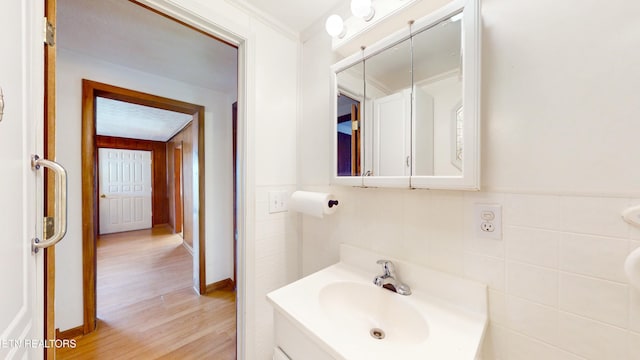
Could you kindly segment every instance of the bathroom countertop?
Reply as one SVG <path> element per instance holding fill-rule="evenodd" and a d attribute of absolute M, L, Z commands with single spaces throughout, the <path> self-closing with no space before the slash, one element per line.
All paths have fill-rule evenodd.
<path fill-rule="evenodd" d="M 411 276 L 412 295 L 403 296 L 375 286 L 371 281 L 377 273 L 365 270 L 357 264 L 369 264 L 373 258 L 381 258 L 379 254 L 343 245 L 340 262 L 268 294 L 267 298 L 274 308 L 325 351 L 335 358 L 347 360 L 404 359 L 427 359 L 470 360 L 475 359 L 481 346 L 487 322 L 486 301 L 486 286 L 463 279 L 458 283 L 455 277 L 424 268 L 414 270 L 412 265 L 394 259 L 398 270 L 407 275 L 411 270 L 430 284 L 422 287 L 422 282 Z M 381 296 L 390 296 L 391 304 L 398 304 L 415 309 L 426 322 L 429 334 L 423 338 L 391 336 L 387 339 L 380 340 L 372 338 L 369 334 L 354 334 L 353 327 L 346 327 L 343 319 L 328 317 L 326 306 L 321 300 L 321 291 L 330 284 L 354 284 L 375 294 L 378 290 L 382 292 Z M 401 323 L 392 326 L 402 327 Z M 441 273 L 442 279 L 437 279 Z"/>

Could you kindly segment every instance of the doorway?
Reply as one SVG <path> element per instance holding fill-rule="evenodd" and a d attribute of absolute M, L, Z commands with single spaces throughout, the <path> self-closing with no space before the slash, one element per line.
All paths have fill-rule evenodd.
<path fill-rule="evenodd" d="M 194 252 L 194 286 L 200 294 L 205 294 L 207 285 L 205 274 L 206 263 L 205 254 L 205 224 L 203 211 L 196 212 L 195 202 L 204 206 L 205 192 L 205 172 L 200 170 L 204 169 L 204 107 L 118 87 L 106 84 L 83 80 L 82 125 L 82 170 L 83 176 L 82 191 L 83 203 L 91 206 L 84 206 L 82 211 L 83 225 L 83 257 L 84 333 L 86 334 L 96 329 L 97 319 L 96 278 L 96 242 L 98 238 L 98 224 L 100 220 L 98 207 L 99 201 L 96 177 L 98 164 L 94 161 L 98 147 L 96 131 L 96 102 L 98 98 L 106 98 L 146 106 L 150 106 L 180 113 L 188 114 L 193 117 L 191 136 L 186 137 L 193 143 L 191 159 L 199 166 L 192 171 L 199 176 L 188 177 L 193 189 L 198 188 L 198 193 L 191 197 L 192 200 L 185 203 L 186 207 L 193 209 L 186 235 L 191 239 L 192 244 L 197 244 L 197 252 Z M 195 231 L 198 226 L 197 239 L 193 236 Z M 192 216 L 195 212 L 199 216 Z"/>
<path fill-rule="evenodd" d="M 337 176 L 357 176 L 361 174 L 361 146 L 361 117 L 360 113 L 361 103 L 355 96 L 350 96 L 340 92 L 337 101 L 338 106 L 337 123 L 336 127 L 337 131 Z"/>
<path fill-rule="evenodd" d="M 95 217 L 96 210 L 90 208 L 97 202 L 95 196 L 90 194 L 93 192 L 84 190 L 83 199 L 90 199 L 88 200 L 83 200 L 84 208 L 85 211 L 91 215 L 85 217 L 82 221 L 83 226 L 82 229 L 83 237 L 87 238 L 91 238 L 92 234 L 95 239 L 95 230 L 94 226 L 99 222 Z M 205 212 L 203 210 L 206 205 L 203 196 L 200 196 L 197 201 L 198 210 L 193 212 L 197 220 L 197 224 L 194 228 L 199 235 L 199 241 L 198 241 L 194 242 L 194 252 L 198 253 L 206 250 L 204 246 L 200 246 L 199 242 L 207 236 L 204 230 L 204 223 L 201 219 Z M 83 148 L 82 153 L 86 156 L 82 162 L 83 169 L 88 163 L 88 162 L 94 159 L 95 151 L 90 150 L 93 148 L 86 134 L 89 134 L 92 126 L 91 122 L 83 121 L 82 144 Z M 182 210 L 183 214 L 182 219 L 182 224 L 183 236 L 187 237 L 187 229 L 186 225 L 188 216 L 187 211 L 188 207 L 186 203 L 186 199 L 184 195 L 189 187 L 186 183 L 186 173 L 183 172 L 180 177 L 183 197 L 182 206 Z M 111 86 L 104 83 L 93 82 L 99 84 L 88 92 L 85 92 L 82 98 L 82 103 L 88 103 L 96 96 L 107 96 L 108 89 L 102 88 L 99 86 L 101 85 Z M 196 287 L 199 292 L 206 290 L 205 266 L 200 265 L 196 272 Z M 204 156 L 192 159 L 188 161 L 185 156 L 186 152 L 185 148 L 189 146 L 198 147 L 193 144 L 183 144 L 182 149 L 182 153 L 183 163 L 193 164 L 201 169 L 205 169 L 199 165 L 205 161 Z M 195 118 L 194 125 L 202 123 L 204 115 L 201 111 Z M 82 116 L 86 118 L 92 111 L 91 105 L 86 107 L 82 112 Z M 243 129 L 244 113 L 244 106 L 241 106 L 240 125 L 241 129 Z M 195 185 L 196 192 L 205 182 L 198 177 L 195 179 L 198 181 Z M 85 260 L 83 263 L 83 268 L 90 268 L 91 264 L 91 260 Z M 244 195 L 243 194 L 245 190 L 244 185 L 240 187 L 239 197 L 244 200 Z M 92 277 L 91 270 L 83 270 L 83 276 L 88 277 Z M 86 330 L 90 331 L 95 324 L 89 324 L 85 323 L 85 328 L 88 327 Z M 95 284 L 89 283 L 85 280 L 85 289 L 90 288 Z M 240 234 L 239 238 L 242 239 L 242 223 L 243 219 L 240 219 Z M 118 84 L 127 83 L 128 79 L 124 79 L 123 81 L 114 82 L 110 84 Z M 95 74 L 87 78 L 101 80 L 101 78 Z M 86 91 L 88 84 L 91 81 L 82 83 Z M 91 182 L 85 175 L 82 180 L 84 182 Z M 112 96 L 119 99 L 121 98 L 121 94 L 112 95 Z M 126 2 L 117 1 L 118 5 L 119 6 Z M 242 212 L 242 203 L 237 212 Z M 144 88 L 143 89 L 147 90 L 147 94 L 154 91 Z M 243 172 L 243 166 L 239 166 L 239 171 Z M 84 4 L 90 2 L 79 1 L 78 3 Z M 241 130 L 240 136 L 241 138 L 245 135 Z M 243 182 L 243 177 L 239 176 L 239 181 Z M 66 80 L 66 76 L 59 76 L 64 80 Z M 207 175 L 211 175 L 212 171 L 207 171 Z M 61 30 L 63 24 L 60 24 L 58 29 Z M 84 247 L 90 249 L 91 244 L 90 244 Z M 231 242 L 231 235 L 229 238 L 229 245 Z M 85 315 L 92 312 L 85 311 Z M 153 101 L 150 101 L 150 105 L 153 106 Z M 206 28 L 211 29 L 210 24 Z M 138 89 L 140 87 L 129 87 Z M 213 215 L 213 212 L 206 212 Z M 62 35 L 60 39 L 62 45 Z M 242 139 L 240 144 L 244 144 Z M 92 174 L 90 170 L 87 174 Z M 150 9 L 145 9 L 143 10 L 147 11 Z M 203 139 L 201 135 L 199 139 Z M 240 154 L 242 154 L 242 150 L 240 150 Z M 174 103 L 174 106 L 179 106 Z M 204 155 L 204 152 L 199 153 Z M 100 41 L 99 41 L 99 43 L 105 43 Z"/>

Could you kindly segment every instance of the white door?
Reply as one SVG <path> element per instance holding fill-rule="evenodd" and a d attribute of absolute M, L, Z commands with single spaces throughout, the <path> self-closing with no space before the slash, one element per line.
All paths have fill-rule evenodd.
<path fill-rule="evenodd" d="M 405 90 L 388 96 L 376 99 L 374 103 L 374 174 L 378 176 L 406 176 L 410 175 L 411 167 L 411 160 L 410 156 L 411 146 L 410 138 L 411 130 L 411 94 L 410 90 Z"/>
<path fill-rule="evenodd" d="M 151 194 L 152 190 L 151 181 L 151 151 L 146 151 L 99 148 L 99 172 L 100 234 L 104 234 L 152 228 L 152 216 L 151 209 L 152 205 Z"/>
<path fill-rule="evenodd" d="M 43 112 L 44 57 L 42 37 L 43 2 L 35 0 L 23 1 L 3 1 L 0 10 L 0 42 L 1 46 L 0 67 L 0 84 L 5 105 L 0 126 L 0 292 L 0 359 L 42 359 L 45 344 L 43 340 L 44 324 L 43 250 L 35 254 L 32 250 L 32 239 L 37 238 L 42 239 L 43 179 L 41 170 L 35 171 L 31 169 L 30 159 L 32 154 L 43 153 Z"/>

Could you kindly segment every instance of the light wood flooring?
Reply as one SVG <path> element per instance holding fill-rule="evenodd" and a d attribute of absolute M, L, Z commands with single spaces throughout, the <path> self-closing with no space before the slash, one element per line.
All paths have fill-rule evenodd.
<path fill-rule="evenodd" d="M 212 292 L 204 296 L 198 296 L 192 288 L 192 257 L 182 245 L 182 238 L 172 233 L 170 227 L 160 227 L 155 229 L 100 236 L 97 246 L 97 274 L 98 330 L 79 338 L 75 349 L 65 348 L 57 350 L 56 359 L 222 359 L 236 359 L 236 317 L 235 292 L 226 290 Z"/>

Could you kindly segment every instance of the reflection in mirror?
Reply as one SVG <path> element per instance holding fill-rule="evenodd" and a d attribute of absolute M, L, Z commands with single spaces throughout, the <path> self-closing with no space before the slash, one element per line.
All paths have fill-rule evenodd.
<path fill-rule="evenodd" d="M 364 100 L 364 67 L 363 62 L 358 62 L 352 66 L 336 74 L 338 91 L 337 102 L 337 122 L 336 126 L 337 132 L 337 176 L 358 176 L 362 175 L 362 163 L 363 157 L 362 153 L 361 132 L 362 120 L 361 111 Z"/>
<path fill-rule="evenodd" d="M 364 116 L 370 120 L 365 129 L 365 171 L 366 175 L 383 176 L 409 176 L 411 172 L 411 88 L 412 81 L 411 70 L 411 41 L 408 39 L 365 60 L 365 73 L 367 104 Z"/>
<path fill-rule="evenodd" d="M 461 14 L 457 14 L 444 21 L 413 36 L 414 93 L 415 91 L 413 144 L 414 150 L 413 175 L 422 176 L 461 176 L 463 153 L 462 133 L 463 125 L 462 99 L 461 42 Z"/>
<path fill-rule="evenodd" d="M 457 169 L 462 170 L 463 146 L 463 108 L 461 103 L 453 110 L 451 118 L 451 126 L 452 144 L 456 145 L 451 147 L 451 159 L 452 163 Z"/>

